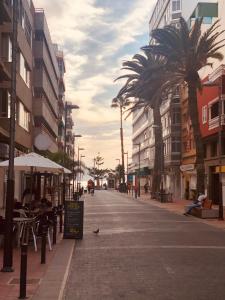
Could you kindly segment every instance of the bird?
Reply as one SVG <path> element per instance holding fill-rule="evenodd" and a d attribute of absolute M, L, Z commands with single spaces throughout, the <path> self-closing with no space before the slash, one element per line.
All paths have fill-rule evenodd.
<path fill-rule="evenodd" d="M 95 230 L 94 229 L 93 233 L 98 234 L 100 230 L 99 229 L 99 228 Z"/>

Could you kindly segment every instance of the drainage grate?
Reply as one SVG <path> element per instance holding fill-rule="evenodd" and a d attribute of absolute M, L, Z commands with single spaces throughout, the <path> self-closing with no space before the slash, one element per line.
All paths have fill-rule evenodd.
<path fill-rule="evenodd" d="M 31 285 L 34 284 L 39 284 L 40 280 L 39 278 L 34 278 L 30 279 L 27 279 L 27 284 Z M 8 284 L 13 285 L 21 284 L 20 283 L 20 279 L 18 278 L 12 278 L 8 283 Z"/>

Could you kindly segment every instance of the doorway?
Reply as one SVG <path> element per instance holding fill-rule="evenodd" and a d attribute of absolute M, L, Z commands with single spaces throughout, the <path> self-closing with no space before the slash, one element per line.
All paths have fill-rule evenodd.
<path fill-rule="evenodd" d="M 211 179 L 211 191 L 210 198 L 213 202 L 213 204 L 217 204 L 218 205 L 220 201 L 221 193 L 222 193 L 221 189 L 219 174 L 217 173 L 213 173 Z"/>

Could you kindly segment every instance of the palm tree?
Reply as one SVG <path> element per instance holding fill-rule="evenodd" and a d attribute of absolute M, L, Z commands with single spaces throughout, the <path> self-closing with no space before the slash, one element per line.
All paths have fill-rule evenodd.
<path fill-rule="evenodd" d="M 126 97 L 124 97 L 124 94 L 113 99 L 112 102 L 111 107 L 114 108 L 119 108 L 120 114 L 120 132 L 121 148 L 121 152 L 122 170 L 122 179 L 123 187 L 121 190 L 122 192 L 126 192 L 125 181 L 125 173 L 124 154 L 124 145 L 123 126 L 123 111 L 130 103 Z"/>
<path fill-rule="evenodd" d="M 204 190 L 205 186 L 204 151 L 199 122 L 199 117 L 197 101 L 197 89 L 201 90 L 201 80 L 198 72 L 204 67 L 207 66 L 212 65 L 209 61 L 209 59 L 215 59 L 222 60 L 223 56 L 219 51 L 224 45 L 224 39 L 219 39 L 223 31 L 219 30 L 220 26 L 217 21 L 207 30 L 203 33 L 201 32 L 202 18 L 198 18 L 190 30 L 185 20 L 182 17 L 179 22 L 179 26 L 169 25 L 163 28 L 153 30 L 151 34 L 154 41 L 155 42 L 142 48 L 142 49 L 154 55 L 158 55 L 162 57 L 166 60 L 166 66 L 168 71 L 174 74 L 172 78 L 177 80 L 177 83 L 183 82 L 187 84 L 188 90 L 188 100 L 189 114 L 192 122 L 196 151 L 197 190 L 199 192 Z"/>
<path fill-rule="evenodd" d="M 119 98 L 122 96 L 126 99 L 134 99 L 132 108 L 129 110 L 132 112 L 143 107 L 153 109 L 153 116 L 155 128 L 155 149 L 153 173 L 153 180 L 151 189 L 153 195 L 160 190 L 160 182 L 161 182 L 164 163 L 164 156 L 162 150 L 163 146 L 162 129 L 160 107 L 164 93 L 172 87 L 173 83 L 168 81 L 172 74 L 166 69 L 166 61 L 161 56 L 155 55 L 148 51 L 143 50 L 144 54 L 135 54 L 131 61 L 127 61 L 123 63 L 123 69 L 132 72 L 116 79 L 127 79 L 126 83 L 119 92 L 117 97 Z M 161 153 L 161 155 L 157 154 Z"/>

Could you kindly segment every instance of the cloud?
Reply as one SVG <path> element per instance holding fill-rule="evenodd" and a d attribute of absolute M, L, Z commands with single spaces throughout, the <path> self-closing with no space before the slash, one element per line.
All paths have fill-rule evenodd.
<path fill-rule="evenodd" d="M 40 7 L 44 8 L 51 35 L 53 41 L 59 43 L 63 49 L 65 57 L 66 69 L 65 84 L 66 82 L 66 100 L 78 104 L 80 109 L 73 112 L 73 116 L 75 121 L 75 130 L 84 136 L 79 142 L 94 153 L 100 152 L 104 152 L 106 163 L 111 166 L 115 165 L 115 158 L 120 157 L 120 143 L 118 130 L 119 122 L 119 114 L 118 110 L 110 108 L 111 101 L 116 95 L 120 88 L 122 83 L 113 81 L 121 74 L 120 68 L 123 60 L 130 59 L 133 55 L 139 51 L 140 47 L 148 42 L 148 22 L 150 18 L 151 11 L 156 1 L 142 0 L 78 0 L 74 1 L 68 0 L 53 0 L 49 1 L 43 0 L 33 0 L 35 7 Z M 125 123 L 125 139 L 127 147 L 131 147 L 131 122 L 130 118 Z"/>

